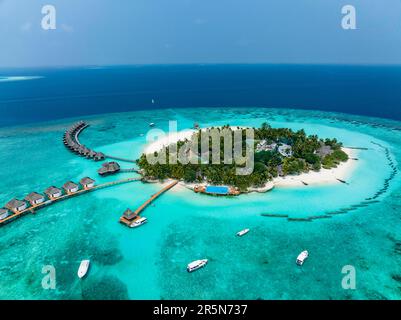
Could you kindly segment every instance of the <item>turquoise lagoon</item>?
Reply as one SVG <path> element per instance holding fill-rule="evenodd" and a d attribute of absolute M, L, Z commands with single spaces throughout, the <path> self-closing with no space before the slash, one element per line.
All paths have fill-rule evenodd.
<path fill-rule="evenodd" d="M 117 222 L 125 208 L 135 208 L 159 189 L 160 185 L 135 182 L 93 192 L 55 204 L 0 228 L 0 299 L 401 299 L 401 200 L 399 166 L 401 155 L 401 122 L 335 113 L 282 109 L 248 108 L 199 108 L 194 109 L 165 109 L 84 117 L 92 125 L 80 135 L 81 142 L 107 154 L 134 159 L 138 157 L 146 144 L 145 137 L 149 122 L 155 122 L 158 128 L 168 130 L 168 120 L 177 120 L 179 129 L 190 128 L 195 121 L 204 126 L 229 124 L 255 126 L 267 121 L 275 127 L 286 126 L 324 137 L 337 137 L 346 146 L 368 148 L 358 152 L 356 168 L 347 179 L 348 184 L 338 183 L 330 185 L 277 188 L 265 194 L 254 193 L 233 198 L 215 197 L 196 194 L 181 187 L 168 191 L 143 213 L 150 221 L 139 229 L 128 229 Z M 88 175 L 96 178 L 98 183 L 133 176 L 127 173 L 105 178 L 98 177 L 96 171 L 100 164 L 79 157 L 67 151 L 61 140 L 64 130 L 77 119 L 66 119 L 34 125 L 0 129 L 0 202 L 4 204 L 13 197 L 22 198 L 31 191 L 42 191 L 50 185 L 61 186 L 64 182 Z M 342 267 L 350 264 L 356 268 L 356 290 L 342 290 Z M 56 290 L 46 290 L 41 287 L 43 265 L 53 265 L 56 270 Z M 206 268 L 190 274 L 185 271 L 187 263 L 198 258 L 206 258 L 210 261 Z M 90 272 L 83 281 L 75 276 L 80 260 L 88 258 L 92 261 Z M 301 269 L 295 265 L 296 255 L 307 248 L 311 256 Z M 247 226 L 252 232 L 241 238 L 235 237 L 235 233 Z M 287 215 L 291 219 L 265 216 L 267 214 Z M 133 167 L 128 163 L 120 163 L 126 168 Z M 317 216 L 330 218 L 312 219 Z"/>

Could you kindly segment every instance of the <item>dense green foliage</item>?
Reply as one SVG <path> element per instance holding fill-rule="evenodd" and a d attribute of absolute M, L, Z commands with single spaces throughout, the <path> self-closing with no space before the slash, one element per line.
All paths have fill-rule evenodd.
<path fill-rule="evenodd" d="M 144 154 L 137 161 L 138 166 L 142 169 L 145 178 L 157 179 L 161 180 L 167 178 L 179 179 L 188 182 L 202 182 L 206 181 L 211 184 L 236 186 L 243 191 L 252 186 L 257 187 L 263 186 L 266 182 L 279 175 L 297 174 L 311 170 L 319 171 L 321 167 L 328 168 L 337 166 L 340 162 L 348 159 L 347 154 L 341 150 L 341 144 L 335 139 L 320 139 L 315 135 L 307 136 L 303 130 L 296 131 L 286 128 L 272 128 L 266 122 L 259 128 L 254 128 L 255 144 L 255 150 L 258 142 L 263 141 L 267 144 L 277 146 L 269 150 L 255 151 L 253 173 L 246 175 L 236 175 L 237 164 L 223 164 L 224 156 L 224 139 L 220 138 L 220 154 L 221 164 L 211 164 L 211 151 L 209 155 L 209 164 L 183 164 L 179 163 L 173 164 L 168 162 L 169 156 L 169 148 L 163 149 L 166 153 L 167 164 L 158 164 L 151 165 Z M 230 129 L 232 136 L 235 130 L 242 130 L 242 150 L 245 155 L 245 129 L 232 129 L 227 125 L 217 130 Z M 278 147 L 284 144 L 290 146 L 293 154 L 283 155 L 278 151 Z M 199 142 L 198 154 L 201 154 L 200 141 L 201 131 L 197 131 L 196 136 Z M 177 145 L 181 147 L 186 142 L 180 141 Z M 209 152 L 213 148 L 210 137 Z"/>

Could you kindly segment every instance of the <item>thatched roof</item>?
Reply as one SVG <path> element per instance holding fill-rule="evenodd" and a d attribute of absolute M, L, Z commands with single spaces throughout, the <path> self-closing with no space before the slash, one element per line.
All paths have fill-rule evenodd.
<path fill-rule="evenodd" d="M 63 188 L 68 190 L 73 189 L 78 187 L 78 185 L 71 181 L 68 182 L 63 185 Z"/>
<path fill-rule="evenodd" d="M 124 211 L 123 215 L 126 219 L 130 220 L 136 217 L 137 215 L 137 214 L 128 208 Z"/>
<path fill-rule="evenodd" d="M 95 182 L 95 180 L 94 180 L 89 177 L 85 177 L 81 179 L 80 182 L 83 186 L 84 185 L 90 184 Z"/>
<path fill-rule="evenodd" d="M 26 200 L 31 202 L 39 200 L 44 199 L 44 196 L 40 194 L 35 192 L 32 192 L 26 196 L 25 199 Z"/>
<path fill-rule="evenodd" d="M 52 186 L 48 188 L 45 191 L 45 192 L 47 195 L 51 195 L 59 193 L 61 193 L 61 189 L 58 188 L 54 186 Z"/>
<path fill-rule="evenodd" d="M 25 201 L 22 201 L 17 199 L 13 199 L 11 200 L 7 203 L 5 207 L 11 210 L 14 210 L 26 204 Z"/>
<path fill-rule="evenodd" d="M 102 166 L 98 171 L 99 174 L 112 173 L 116 172 L 120 170 L 120 165 L 116 162 L 112 161 L 114 162 L 106 162 L 102 164 Z"/>

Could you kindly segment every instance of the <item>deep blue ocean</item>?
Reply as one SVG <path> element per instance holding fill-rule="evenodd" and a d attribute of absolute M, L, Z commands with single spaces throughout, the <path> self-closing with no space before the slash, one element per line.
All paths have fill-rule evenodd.
<path fill-rule="evenodd" d="M 14 125 L 94 114 L 142 110 L 153 108 L 244 107 L 292 108 L 342 112 L 401 120 L 401 66 L 282 65 L 157 65 L 147 66 L 89 67 L 41 69 L 0 69 L 0 77 L 24 76 L 41 77 L 36 79 L 21 81 L 4 81 L 0 83 L 0 126 Z"/>

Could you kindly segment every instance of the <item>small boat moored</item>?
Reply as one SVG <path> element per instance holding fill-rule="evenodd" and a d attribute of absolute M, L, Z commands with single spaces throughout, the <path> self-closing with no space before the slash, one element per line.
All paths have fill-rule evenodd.
<path fill-rule="evenodd" d="M 156 124 L 152 122 L 150 123 L 149 124 L 150 127 L 154 127 L 155 125 Z"/>
<path fill-rule="evenodd" d="M 196 260 L 192 262 L 187 265 L 187 270 L 188 272 L 192 272 L 205 266 L 208 262 L 208 260 L 206 259 L 199 259 L 201 260 Z"/>
<path fill-rule="evenodd" d="M 240 237 L 241 237 L 246 234 L 251 230 L 247 228 L 245 229 L 240 231 L 235 234 Z"/>
<path fill-rule="evenodd" d="M 77 273 L 79 278 L 83 278 L 86 275 L 90 265 L 90 260 L 82 260 L 81 262 Z"/>
<path fill-rule="evenodd" d="M 147 222 L 147 218 L 145 217 L 141 217 L 141 218 L 134 220 L 130 225 L 131 228 L 139 227 L 140 226 Z"/>
<path fill-rule="evenodd" d="M 298 256 L 296 260 L 296 264 L 300 266 L 302 266 L 305 260 L 307 259 L 309 255 L 307 250 L 306 250 L 302 252 L 298 255 Z"/>

